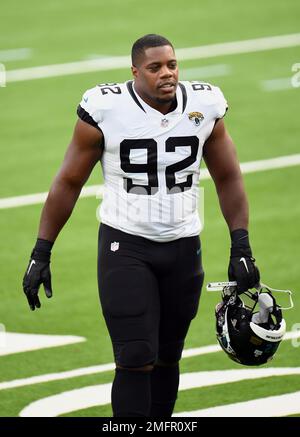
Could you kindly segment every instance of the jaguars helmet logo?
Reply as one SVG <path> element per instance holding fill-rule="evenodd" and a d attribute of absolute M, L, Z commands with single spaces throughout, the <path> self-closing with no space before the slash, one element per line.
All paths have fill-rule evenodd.
<path fill-rule="evenodd" d="M 204 118 L 203 114 L 200 112 L 191 112 L 188 114 L 189 120 L 191 120 L 197 126 L 199 126 L 201 122 Z"/>

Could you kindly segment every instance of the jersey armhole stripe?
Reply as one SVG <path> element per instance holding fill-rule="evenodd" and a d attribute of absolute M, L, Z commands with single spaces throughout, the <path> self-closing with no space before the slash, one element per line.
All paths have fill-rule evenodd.
<path fill-rule="evenodd" d="M 78 104 L 77 113 L 78 117 L 85 122 L 96 128 L 100 131 L 102 131 L 101 130 L 98 125 L 95 121 L 88 113 L 88 112 L 79 105 Z"/>
<path fill-rule="evenodd" d="M 137 105 L 145 112 L 146 112 L 145 110 L 137 98 L 134 92 L 133 87 L 133 81 L 128 81 L 126 84 L 128 91 L 131 96 Z"/>
<path fill-rule="evenodd" d="M 184 85 L 182 83 L 178 82 L 179 85 L 181 89 L 182 93 L 182 113 L 184 113 L 186 107 L 187 101 L 187 94 L 186 89 Z"/>
<path fill-rule="evenodd" d="M 225 109 L 225 111 L 222 117 L 220 117 L 220 119 L 224 118 L 228 110 L 228 104 Z"/>

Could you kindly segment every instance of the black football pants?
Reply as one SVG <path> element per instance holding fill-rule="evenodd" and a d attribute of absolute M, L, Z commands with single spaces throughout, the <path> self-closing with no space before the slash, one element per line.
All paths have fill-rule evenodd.
<path fill-rule="evenodd" d="M 200 240 L 198 236 L 183 238 L 174 241 L 162 243 L 149 240 L 139 236 L 128 234 L 101 223 L 99 233 L 98 281 L 101 304 L 103 313 L 112 342 L 116 364 L 125 368 L 138 368 L 158 361 L 172 364 L 180 360 L 185 338 L 191 321 L 196 316 L 204 276 L 201 260 L 201 251 Z"/>

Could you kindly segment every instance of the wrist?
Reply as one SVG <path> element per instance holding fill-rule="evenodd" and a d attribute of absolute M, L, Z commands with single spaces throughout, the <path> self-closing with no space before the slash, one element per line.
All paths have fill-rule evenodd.
<path fill-rule="evenodd" d="M 249 241 L 249 235 L 247 230 L 245 229 L 239 228 L 241 229 L 237 229 L 230 232 L 231 240 L 231 256 L 245 256 L 252 257 L 252 253 Z"/>
<path fill-rule="evenodd" d="M 239 245 L 248 245 L 249 247 L 249 235 L 248 230 L 241 228 L 237 229 L 236 229 L 230 232 L 231 242 L 232 246 Z"/>
<path fill-rule="evenodd" d="M 51 250 L 53 246 L 54 243 L 48 240 L 38 238 L 32 252 L 31 256 L 38 260 L 43 261 L 50 261 L 51 254 Z"/>
<path fill-rule="evenodd" d="M 34 248 L 34 250 L 36 250 L 44 252 L 50 253 L 52 248 L 54 244 L 55 243 L 48 240 L 40 238 L 37 238 L 36 244 Z"/>

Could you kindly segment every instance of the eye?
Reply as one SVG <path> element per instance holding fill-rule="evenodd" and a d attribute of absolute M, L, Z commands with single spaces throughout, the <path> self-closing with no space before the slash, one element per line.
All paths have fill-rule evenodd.
<path fill-rule="evenodd" d="M 152 66 L 148 68 L 150 69 L 149 70 L 152 72 L 157 72 L 159 70 L 159 66 Z"/>

